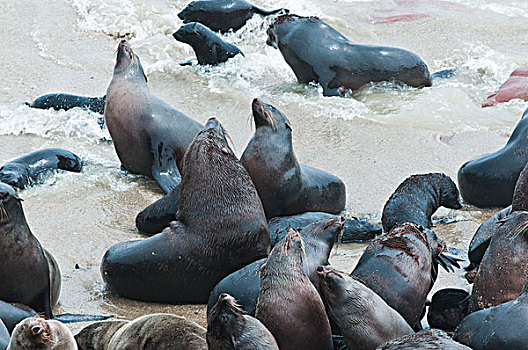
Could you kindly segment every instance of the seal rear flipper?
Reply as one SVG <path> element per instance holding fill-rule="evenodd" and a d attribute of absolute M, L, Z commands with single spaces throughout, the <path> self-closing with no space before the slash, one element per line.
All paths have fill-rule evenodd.
<path fill-rule="evenodd" d="M 283 8 L 272 10 L 266 10 L 256 7 L 253 8 L 254 12 L 255 13 L 264 16 L 266 16 L 279 13 L 279 12 L 283 11 L 282 15 L 283 14 L 289 14 L 290 11 L 287 9 Z"/>
<path fill-rule="evenodd" d="M 170 222 L 175 220 L 175 215 L 178 209 L 180 201 L 180 187 L 178 184 L 171 192 L 149 206 L 141 211 L 136 218 L 136 226 L 139 231 L 148 234 L 155 234 L 161 232 L 166 227 L 168 227 Z"/>
<path fill-rule="evenodd" d="M 173 189 L 177 187 L 181 182 L 181 175 L 177 166 L 175 155 L 172 149 L 165 148 L 162 141 L 158 143 L 154 143 L 157 149 L 152 149 L 153 159 L 152 167 L 151 169 L 152 177 L 158 184 L 163 191 L 168 194 Z"/>
<path fill-rule="evenodd" d="M 53 319 L 64 323 L 90 322 L 101 321 L 112 318 L 115 316 L 113 315 L 99 315 L 81 314 L 65 313 L 63 314 L 54 316 Z"/>
<path fill-rule="evenodd" d="M 451 69 L 447 69 L 436 72 L 431 75 L 431 78 L 432 80 L 437 79 L 447 79 L 452 77 L 458 73 L 458 68 L 449 68 Z"/>
<path fill-rule="evenodd" d="M 181 66 L 192 66 L 193 61 L 192 59 L 187 61 L 181 62 L 178 64 Z"/>
<path fill-rule="evenodd" d="M 436 261 L 448 272 L 454 272 L 454 270 L 453 266 L 460 268 L 459 261 L 463 261 L 464 259 L 459 258 L 452 256 L 447 255 L 443 253 L 440 253 L 436 259 Z"/>

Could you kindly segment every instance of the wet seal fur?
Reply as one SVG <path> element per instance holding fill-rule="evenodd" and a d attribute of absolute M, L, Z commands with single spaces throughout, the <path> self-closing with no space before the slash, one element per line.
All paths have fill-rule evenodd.
<path fill-rule="evenodd" d="M 234 45 L 224 41 L 208 28 L 197 22 L 192 22 L 183 26 L 173 33 L 173 37 L 179 41 L 191 45 L 196 55 L 199 65 L 216 65 L 225 62 L 238 54 L 244 55 L 240 49 Z M 180 65 L 187 65 L 186 62 Z"/>
<path fill-rule="evenodd" d="M 196 0 L 188 4 L 177 16 L 185 23 L 198 22 L 215 31 L 226 32 L 230 30 L 236 31 L 245 25 L 248 20 L 255 14 L 266 16 L 278 13 L 284 9 L 279 9 L 268 11 L 259 8 L 243 0 Z"/>
<path fill-rule="evenodd" d="M 69 329 L 61 322 L 54 320 L 46 320 L 38 316 L 22 320 L 15 328 L 11 336 L 11 340 L 7 350 L 29 349 L 62 350 L 77 350 L 78 348 L 73 335 Z"/>
<path fill-rule="evenodd" d="M 79 350 L 106 350 L 110 341 L 117 331 L 117 330 L 129 323 L 129 321 L 121 320 L 109 320 L 107 321 L 102 321 L 91 324 L 83 328 L 79 333 L 74 336 L 78 346 Z"/>
<path fill-rule="evenodd" d="M 329 266 L 319 266 L 318 271 L 321 295 L 327 308 L 328 314 L 339 326 L 343 334 L 346 345 L 351 349 L 374 349 L 378 346 L 388 341 L 405 335 L 415 333 L 399 313 L 392 308 L 378 295 L 355 278 L 348 275 Z"/>
<path fill-rule="evenodd" d="M 106 94 L 105 120 L 118 156 L 124 168 L 131 173 L 143 175 L 153 178 L 166 194 L 181 184 L 181 163 L 185 152 L 197 133 L 202 129 L 201 125 L 150 93 L 145 75 L 138 56 L 134 53 L 126 40 L 122 40 L 118 45 L 116 63 L 114 69 L 114 73 Z"/>
<path fill-rule="evenodd" d="M 248 144 L 241 158 L 242 163 L 249 173 L 261 199 L 268 219 L 278 216 L 292 215 L 312 211 L 320 211 L 334 214 L 338 214 L 344 209 L 346 202 L 346 191 L 344 183 L 336 176 L 320 170 L 299 164 L 293 151 L 292 138 L 292 129 L 289 121 L 283 113 L 273 106 L 262 102 L 258 99 L 254 99 L 252 103 L 252 109 L 256 130 L 254 135 Z"/>
<path fill-rule="evenodd" d="M 38 183 L 51 172 L 55 170 L 62 170 L 76 172 L 81 172 L 83 165 L 83 161 L 77 156 L 71 152 L 60 148 L 49 148 L 36 151 L 8 162 L 0 168 L 0 182 L 8 184 L 19 189 L 23 189 Z"/>
<path fill-rule="evenodd" d="M 256 349 L 269 350 L 279 350 L 278 346 L 273 336 L 261 322 L 255 318 L 244 313 L 233 297 L 228 294 L 223 293 L 218 298 L 217 302 L 208 314 L 207 331 L 207 342 L 209 350 L 226 350 L 230 349 L 245 350 L 252 350 Z"/>
<path fill-rule="evenodd" d="M 51 318 L 53 306 L 58 302 L 61 286 L 61 274 L 57 263 L 50 253 L 42 247 L 39 241 L 32 233 L 26 221 L 20 199 L 12 187 L 8 185 L 0 183 L 0 237 L 0 256 L 5 257 L 0 269 L 0 300 L 24 304 L 29 306 L 38 312 L 44 313 L 46 317 Z"/>
<path fill-rule="evenodd" d="M 292 69 L 300 83 L 307 84 L 314 81 L 322 86 L 324 96 L 339 96 L 350 90 L 354 91 L 371 82 L 390 81 L 416 87 L 423 87 L 432 86 L 431 77 L 427 65 L 415 54 L 402 49 L 390 47 L 357 44 L 352 42 L 336 30 L 316 17 L 303 17 L 295 15 L 282 15 L 269 27 L 267 44 L 279 50 L 288 64 Z"/>
<path fill-rule="evenodd" d="M 65 111 L 76 107 L 78 108 L 90 110 L 101 115 L 104 114 L 104 108 L 106 100 L 106 96 L 100 97 L 90 97 L 80 96 L 62 93 L 53 93 L 38 97 L 33 103 L 26 102 L 25 104 L 32 108 L 44 109 L 65 110 Z"/>
<path fill-rule="evenodd" d="M 448 334 L 441 330 L 435 329 L 428 329 L 393 340 L 382 345 L 377 348 L 379 350 L 412 350 L 419 349 L 428 350 L 432 349 L 453 350 L 471 350 L 470 348 L 453 340 Z"/>
<path fill-rule="evenodd" d="M 438 208 L 442 206 L 453 209 L 458 209 L 462 208 L 459 192 L 455 184 L 450 177 L 442 173 L 431 173 L 427 174 L 412 175 L 401 183 L 385 204 L 382 216 L 383 231 L 388 232 L 395 227 L 403 224 L 406 222 L 412 222 L 418 225 L 428 228 L 432 227 L 431 217 Z"/>
<path fill-rule="evenodd" d="M 223 128 L 216 119 L 211 118 L 189 147 L 183 161 L 183 176 L 180 193 L 181 199 L 176 219 L 161 233 L 147 239 L 119 243 L 113 246 L 105 253 L 101 267 L 102 276 L 110 289 L 123 297 L 145 301 L 183 303 L 205 303 L 213 287 L 224 277 L 250 263 L 267 255 L 270 248 L 268 228 L 261 202 L 248 174 L 229 146 Z"/>
<path fill-rule="evenodd" d="M 451 288 L 446 288 L 436 292 L 431 299 L 431 303 L 429 307 L 427 317 L 428 323 L 431 328 L 436 328 L 451 332 L 455 329 L 462 320 L 468 314 L 469 298 L 469 293 L 463 289 Z"/>
<path fill-rule="evenodd" d="M 461 194 L 465 201 L 478 207 L 506 207 L 512 203 L 512 198 L 515 186 L 520 173 L 528 162 L 528 108 L 515 128 L 507 143 L 502 149 L 490 154 L 483 155 L 462 165 L 458 171 L 458 183 Z"/>
<path fill-rule="evenodd" d="M 316 289 L 306 274 L 303 266 L 306 260 L 303 239 L 297 231 L 291 230 L 282 241 L 274 247 L 262 268 L 260 276 L 261 286 L 256 311 L 256 318 L 260 320 L 273 335 L 281 350 L 303 349 L 308 350 L 333 350 L 331 329 L 324 305 Z"/>
<path fill-rule="evenodd" d="M 29 318 L 37 314 L 35 311 L 28 307 L 23 305 L 17 304 L 13 305 L 0 300 L 0 318 L 6 327 L 9 333 L 11 333 L 17 324 L 25 318 Z"/>

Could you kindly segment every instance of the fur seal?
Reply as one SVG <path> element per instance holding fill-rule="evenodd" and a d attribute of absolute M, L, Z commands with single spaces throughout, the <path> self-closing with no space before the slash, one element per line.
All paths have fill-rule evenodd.
<path fill-rule="evenodd" d="M 292 69 L 300 83 L 306 84 L 312 82 L 322 85 L 324 96 L 339 96 L 350 90 L 354 91 L 371 82 L 391 81 L 415 87 L 423 87 L 432 86 L 431 77 L 427 65 L 415 54 L 402 49 L 390 47 L 356 44 L 351 41 L 336 30 L 316 17 L 303 17 L 295 15 L 282 15 L 273 22 L 267 31 L 268 36 L 267 44 L 279 50 L 288 64 Z"/>
<path fill-rule="evenodd" d="M 79 350 L 106 350 L 111 339 L 118 329 L 129 323 L 129 321 L 121 320 L 109 320 L 105 321 L 102 321 L 91 324 L 83 328 L 75 337 Z"/>
<path fill-rule="evenodd" d="M 243 54 L 241 50 L 234 45 L 224 41 L 208 28 L 197 22 L 192 22 L 183 26 L 177 31 L 173 33 L 173 37 L 179 41 L 191 45 L 196 55 L 199 65 L 214 65 L 225 62 L 238 54 Z"/>
<path fill-rule="evenodd" d="M 207 331 L 207 342 L 209 350 L 226 350 L 230 349 L 249 350 L 257 349 L 268 350 L 279 350 L 278 346 L 273 336 L 261 322 L 255 318 L 244 313 L 233 297 L 228 294 L 223 293 L 218 298 L 217 302 L 208 314 Z"/>
<path fill-rule="evenodd" d="M 327 264 L 332 249 L 342 232 L 344 222 L 343 218 L 336 217 L 329 220 L 320 220 L 305 227 L 300 231 L 304 244 L 306 257 L 304 266 L 304 272 L 310 279 L 314 286 L 318 286 L 319 280 L 317 273 L 317 267 L 323 264 Z M 233 296 L 247 314 L 254 316 L 260 289 L 260 271 L 267 259 L 265 258 L 254 262 L 235 272 L 222 279 L 213 289 L 209 298 L 207 311 L 208 309 L 208 314 L 222 293 L 227 293 Z"/>
<path fill-rule="evenodd" d="M 99 114 L 104 114 L 104 109 L 106 96 L 100 97 L 87 97 L 61 93 L 53 93 L 51 94 L 43 95 L 31 103 L 26 102 L 26 105 L 32 108 L 45 109 L 53 108 L 55 110 L 68 110 L 76 107 L 89 110 Z"/>
<path fill-rule="evenodd" d="M 366 248 L 351 275 L 357 278 L 384 299 L 387 304 L 400 313 L 414 330 L 421 329 L 420 320 L 423 315 L 427 296 L 433 285 L 437 276 L 438 263 L 446 269 L 453 269 L 452 265 L 459 267 L 457 262 L 458 258 L 448 256 L 444 254 L 445 244 L 438 239 L 434 232 L 413 223 L 406 223 L 393 229 L 388 234 L 373 242 Z"/>
<path fill-rule="evenodd" d="M 185 23 L 198 22 L 215 31 L 226 32 L 230 30 L 236 31 L 246 24 L 246 23 L 255 13 L 264 16 L 275 14 L 284 9 L 279 9 L 268 11 L 259 8 L 243 0 L 196 0 L 188 4 L 177 16 Z"/>
<path fill-rule="evenodd" d="M 339 326 L 343 334 L 346 345 L 351 349 L 374 349 L 378 346 L 388 341 L 414 332 L 400 314 L 388 305 L 380 296 L 356 279 L 329 266 L 320 266 L 318 270 L 321 294 L 329 315 Z"/>
<path fill-rule="evenodd" d="M 407 335 L 397 339 L 388 342 L 378 347 L 377 350 L 410 350 L 419 349 L 428 350 L 432 349 L 453 350 L 471 350 L 470 348 L 453 340 L 446 332 L 436 329 L 426 329 L 411 335 Z"/>
<path fill-rule="evenodd" d="M 212 289 L 222 278 L 246 265 L 267 255 L 270 248 L 268 228 L 261 202 L 248 174 L 229 146 L 223 128 L 216 119 L 211 118 L 195 138 L 186 153 L 183 162 L 183 176 L 180 192 L 181 201 L 175 221 L 161 233 L 147 239 L 120 243 L 113 246 L 105 253 L 101 268 L 102 275 L 109 288 L 123 297 L 145 301 L 182 303 L 186 302 L 205 303 Z"/>
<path fill-rule="evenodd" d="M 316 289 L 307 276 L 303 267 L 306 259 L 304 249 L 304 243 L 298 231 L 290 230 L 284 239 L 274 247 L 262 268 L 260 276 L 261 286 L 256 311 L 256 316 L 273 335 L 281 350 L 303 349 L 308 350 L 333 350 L 332 335 L 330 325 L 323 303 Z"/>
<path fill-rule="evenodd" d="M 77 350 L 78 348 L 72 333 L 63 323 L 55 320 L 46 320 L 38 316 L 25 319 L 18 324 L 13 331 L 9 345 L 6 350 L 21 350 L 25 349 L 30 350 L 35 349 L 58 350 Z"/>
<path fill-rule="evenodd" d="M 496 105 L 500 103 L 508 102 L 513 99 L 521 99 L 528 102 L 528 66 L 523 66 L 514 70 L 511 74 L 507 81 L 502 84 L 496 92 L 488 96 L 486 100 L 483 102 L 482 107 L 488 107 Z"/>
<path fill-rule="evenodd" d="M 76 172 L 81 172 L 83 165 L 82 160 L 77 156 L 71 152 L 60 148 L 49 148 L 36 151 L 8 162 L 0 168 L 0 182 L 5 183 L 17 188 L 22 189 L 40 182 L 46 175 L 55 170 L 62 170 Z"/>
<path fill-rule="evenodd" d="M 58 301 L 61 285 L 61 277 L 59 267 L 49 252 L 42 248 L 41 244 L 32 233 L 26 221 L 20 199 L 15 192 L 13 188 L 8 185 L 0 183 L 0 234 L 2 238 L 0 242 L 0 255 L 6 257 L 0 269 L 0 300 L 24 304 L 29 306 L 38 312 L 45 314 L 47 318 L 52 318 L 52 308 Z"/>
<path fill-rule="evenodd" d="M 133 52 L 127 40 L 123 40 L 118 44 L 116 63 L 114 69 L 113 77 L 107 90 L 105 112 L 105 120 L 118 156 L 124 168 L 131 173 L 143 175 L 153 178 L 166 193 L 179 185 L 181 181 L 180 171 L 182 159 L 187 148 L 195 136 L 202 129 L 201 125 L 150 93 L 145 75 L 138 56 Z"/>
<path fill-rule="evenodd" d="M 395 227 L 403 224 L 406 222 L 412 222 L 418 225 L 428 228 L 432 227 L 431 217 L 438 208 L 442 206 L 453 209 L 458 209 L 462 208 L 459 192 L 455 184 L 450 177 L 442 173 L 431 173 L 427 174 L 412 175 L 401 183 L 385 204 L 382 216 L 382 223 L 384 231 L 388 232 Z"/>
<path fill-rule="evenodd" d="M 478 207 L 506 207 L 512 203 L 512 198 L 515 186 L 520 173 L 528 162 L 528 117 L 528 108 L 518 123 L 507 143 L 503 148 L 493 153 L 481 156 L 462 165 L 458 172 L 458 183 L 461 194 L 465 201 Z"/>
<path fill-rule="evenodd" d="M 463 289 L 451 288 L 438 290 L 432 297 L 427 316 L 428 323 L 431 328 L 436 328 L 451 332 L 455 329 L 462 320 L 468 314 L 469 293 Z"/>
<path fill-rule="evenodd" d="M 252 103 L 252 111 L 256 128 L 254 135 L 248 144 L 241 158 L 242 163 L 250 175 L 261 199 L 268 219 L 278 216 L 292 215 L 312 211 L 320 211 L 334 214 L 338 214 L 344 209 L 346 202 L 346 192 L 344 183 L 335 176 L 323 171 L 299 164 L 293 151 L 292 138 L 292 128 L 286 116 L 272 105 L 266 104 L 255 98 Z"/>

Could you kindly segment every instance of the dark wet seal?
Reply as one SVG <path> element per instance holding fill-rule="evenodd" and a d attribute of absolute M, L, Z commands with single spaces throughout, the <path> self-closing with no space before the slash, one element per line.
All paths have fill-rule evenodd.
<path fill-rule="evenodd" d="M 458 183 L 461 194 L 465 201 L 478 207 L 505 207 L 511 204 L 515 186 L 520 173 L 526 165 L 528 161 L 528 117 L 528 108 L 518 123 L 507 143 L 503 148 L 493 153 L 481 156 L 462 165 L 458 172 Z"/>
<path fill-rule="evenodd" d="M 427 318 L 430 328 L 436 328 L 451 332 L 455 329 L 462 320 L 468 313 L 469 299 L 469 293 L 465 290 L 454 288 L 448 288 L 437 291 L 433 296 L 428 311 Z"/>
<path fill-rule="evenodd" d="M 87 109 L 99 114 L 104 114 L 104 109 L 106 96 L 100 97 L 90 97 L 80 96 L 62 93 L 53 93 L 38 97 L 33 103 L 26 102 L 25 104 L 32 108 L 45 109 L 53 108 L 55 110 L 67 110 L 75 108 Z"/>
<path fill-rule="evenodd" d="M 427 350 L 431 349 L 454 350 L 470 350 L 470 348 L 453 340 L 448 334 L 443 331 L 436 329 L 428 329 L 393 340 L 382 345 L 377 348 L 379 350 L 411 350 L 418 349 Z"/>
<path fill-rule="evenodd" d="M 25 318 L 29 318 L 37 314 L 34 310 L 24 305 L 18 304 L 11 304 L 0 300 L 0 320 L 2 320 L 10 334 L 16 325 Z"/>
<path fill-rule="evenodd" d="M 38 316 L 35 316 L 21 321 L 15 328 L 12 333 L 8 349 L 32 349 L 55 350 L 77 350 L 78 348 L 72 333 L 63 323 L 55 320 L 47 320 Z"/>
<path fill-rule="evenodd" d="M 0 167 L 0 181 L 16 188 L 21 189 L 40 183 L 51 173 L 57 170 L 62 170 L 76 172 L 81 172 L 83 165 L 82 160 L 77 156 L 71 152 L 63 149 L 55 148 L 49 148 L 47 149 L 39 150 L 28 154 L 19 158 L 12 160 Z"/>
<path fill-rule="evenodd" d="M 526 284 L 517 299 L 496 306 L 475 312 L 467 316 L 456 329 L 453 335 L 453 339 L 466 345 L 474 349 L 527 349 L 528 345 L 528 284 Z"/>
<path fill-rule="evenodd" d="M 244 55 L 240 49 L 234 45 L 224 41 L 208 28 L 201 24 L 196 22 L 192 22 L 183 26 L 177 31 L 173 33 L 173 37 L 178 41 L 189 44 L 194 49 L 199 65 L 216 65 L 225 62 L 229 59 L 239 54 Z M 187 65 L 186 62 L 180 65 Z"/>
<path fill-rule="evenodd" d="M 432 227 L 431 217 L 438 208 L 442 206 L 453 209 L 459 209 L 463 206 L 460 201 L 460 195 L 456 186 L 450 177 L 442 173 L 431 173 L 427 174 L 412 175 L 401 183 L 385 204 L 382 216 L 382 223 L 384 231 L 388 232 L 395 227 L 401 225 L 406 222 L 412 222 L 418 225 L 428 228 Z"/>
<path fill-rule="evenodd" d="M 268 37 L 267 44 L 280 50 L 282 55 L 295 74 L 299 82 L 305 84 L 315 82 L 322 86 L 324 96 L 339 96 L 358 89 L 369 83 L 386 81 L 404 84 L 414 87 L 422 87 L 431 86 L 431 77 L 427 65 L 415 54 L 402 49 L 382 46 L 364 45 L 354 43 L 333 28 L 316 17 L 303 17 L 295 15 L 281 15 L 267 30 Z"/>
<path fill-rule="evenodd" d="M 421 328 L 420 322 L 425 310 L 426 298 L 436 279 L 439 265 L 448 271 L 454 271 L 453 266 L 459 268 L 458 261 L 462 260 L 448 255 L 444 252 L 445 244 L 438 239 L 434 232 L 413 223 L 406 223 L 393 229 L 387 234 L 369 245 L 364 252 L 351 275 L 359 279 L 386 301 L 388 305 L 398 311 L 414 330 Z"/>
<path fill-rule="evenodd" d="M 256 349 L 269 350 L 279 350 L 278 346 L 273 336 L 261 322 L 255 318 L 246 314 L 236 302 L 234 298 L 228 294 L 223 293 L 218 298 L 217 302 L 208 314 L 207 329 L 207 342 L 209 350 L 223 350 L 227 349 L 252 350 Z"/>
<path fill-rule="evenodd" d="M 199 22 L 214 31 L 226 32 L 230 30 L 236 31 L 245 25 L 248 20 L 256 14 L 267 16 L 288 10 L 279 9 L 268 11 L 259 8 L 243 0 L 197 0 L 190 3 L 177 15 L 184 23 Z"/>

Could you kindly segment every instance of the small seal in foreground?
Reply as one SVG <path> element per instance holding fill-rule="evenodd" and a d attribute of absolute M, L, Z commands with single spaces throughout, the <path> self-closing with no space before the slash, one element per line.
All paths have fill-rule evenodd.
<path fill-rule="evenodd" d="M 414 332 L 402 316 L 392 308 L 378 295 L 358 280 L 329 266 L 320 266 L 318 270 L 321 294 L 329 315 L 339 326 L 343 334 L 346 345 L 351 349 L 374 349 L 378 346 L 388 341 Z"/>
<path fill-rule="evenodd" d="M 416 349 L 427 350 L 435 349 L 450 350 L 470 350 L 472 349 L 453 340 L 448 334 L 443 331 L 436 329 L 427 329 L 413 334 L 404 336 L 386 343 L 376 348 L 379 350 L 412 350 Z"/>
<path fill-rule="evenodd" d="M 55 170 L 62 170 L 76 172 L 81 172 L 83 165 L 82 160 L 77 156 L 71 152 L 60 148 L 49 148 L 47 149 L 39 150 L 13 160 L 0 167 L 0 182 L 5 183 L 17 188 L 22 189 L 40 182 L 46 175 Z"/>
<path fill-rule="evenodd" d="M 196 0 L 188 4 L 177 16 L 185 23 L 198 22 L 215 31 L 226 32 L 230 30 L 236 31 L 246 24 L 246 22 L 255 14 L 266 16 L 276 14 L 284 9 L 279 9 L 268 11 L 259 8 L 243 0 Z"/>
<path fill-rule="evenodd" d="M 227 350 L 231 349 L 244 350 L 252 350 L 256 349 L 269 350 L 279 350 L 278 346 L 273 336 L 261 322 L 255 318 L 244 313 L 233 297 L 228 294 L 223 293 L 218 298 L 217 302 L 208 314 L 207 333 L 206 337 L 209 350 Z"/>
<path fill-rule="evenodd" d="M 388 232 L 394 228 L 407 222 L 412 222 L 423 227 L 428 228 L 432 227 L 431 217 L 438 208 L 442 206 L 453 209 L 458 209 L 462 208 L 459 192 L 455 184 L 450 177 L 442 173 L 430 173 L 426 174 L 413 175 L 409 177 L 401 183 L 385 204 L 382 216 L 382 223 L 384 231 Z"/>
<path fill-rule="evenodd" d="M 194 49 L 199 65 L 214 65 L 225 62 L 229 59 L 239 54 L 243 54 L 241 50 L 234 45 L 224 41 L 208 28 L 197 22 L 192 22 L 183 26 L 177 31 L 173 33 L 173 37 L 178 41 L 189 44 Z"/>
<path fill-rule="evenodd" d="M 261 271 L 260 291 L 256 311 L 256 316 L 273 335 L 281 350 L 303 349 L 308 350 L 329 350 L 333 349 L 331 329 L 324 305 L 318 292 L 306 274 L 303 267 L 306 260 L 303 239 L 297 231 L 290 230 L 284 239 L 274 247 Z"/>
<path fill-rule="evenodd" d="M 75 339 L 80 350 L 106 350 L 111 339 L 120 328 L 129 323 L 129 321 L 121 320 L 109 320 L 105 321 L 102 321 L 91 324 L 82 329 L 79 333 L 75 335 Z"/>
<path fill-rule="evenodd" d="M 293 215 L 313 211 L 320 211 L 334 214 L 338 214 L 344 209 L 346 202 L 346 191 L 344 183 L 336 176 L 320 170 L 299 164 L 293 150 L 291 124 L 285 115 L 278 109 L 255 98 L 252 103 L 252 111 L 256 129 L 254 135 L 247 145 L 241 158 L 242 163 L 250 175 L 261 199 L 268 219 L 278 216 Z"/>
<path fill-rule="evenodd" d="M 26 105 L 32 108 L 45 109 L 53 108 L 55 110 L 68 110 L 76 107 L 84 109 L 87 109 L 99 114 L 104 114 L 104 108 L 106 100 L 106 96 L 100 97 L 90 97 L 80 96 L 62 93 L 52 93 L 40 97 L 31 103 L 26 102 Z"/>
<path fill-rule="evenodd" d="M 18 324 L 13 331 L 9 345 L 6 350 L 31 350 L 35 349 L 52 350 L 77 350 L 78 348 L 73 335 L 69 329 L 61 322 L 53 320 L 46 320 L 38 316 L 25 319 Z"/>

